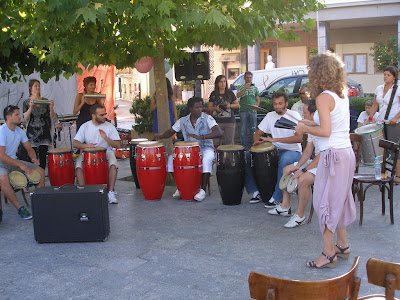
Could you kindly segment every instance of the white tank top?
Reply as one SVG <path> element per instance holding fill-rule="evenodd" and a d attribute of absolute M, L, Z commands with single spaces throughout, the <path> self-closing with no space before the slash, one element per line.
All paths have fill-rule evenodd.
<path fill-rule="evenodd" d="M 318 137 L 318 144 L 321 152 L 330 148 L 334 148 L 338 149 L 351 147 L 350 134 L 349 136 L 350 120 L 349 101 L 347 96 L 341 98 L 335 93 L 327 90 L 321 93 L 326 93 L 332 96 L 335 101 L 335 105 L 334 109 L 330 112 L 331 122 L 331 135 L 328 137 Z M 318 111 L 316 111 L 314 115 L 314 120 L 319 126 L 320 123 Z"/>

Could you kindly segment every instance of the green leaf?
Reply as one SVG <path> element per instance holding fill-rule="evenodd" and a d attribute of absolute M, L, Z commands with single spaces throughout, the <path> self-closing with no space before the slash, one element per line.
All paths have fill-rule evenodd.
<path fill-rule="evenodd" d="M 75 18 L 77 19 L 81 16 L 83 17 L 86 23 L 90 22 L 95 23 L 96 21 L 96 9 L 85 6 L 87 7 L 83 7 L 77 10 L 75 14 Z"/>
<path fill-rule="evenodd" d="M 175 9 L 176 7 L 176 5 L 171 1 L 162 1 L 158 8 L 157 8 L 161 15 L 165 15 L 170 16 L 170 11 Z"/>
<path fill-rule="evenodd" d="M 225 15 L 220 12 L 220 11 L 216 9 L 211 9 L 206 15 L 205 19 L 206 23 L 218 25 L 216 26 L 220 27 L 224 24 L 226 23 L 226 19 Z"/>
<path fill-rule="evenodd" d="M 148 8 L 143 6 L 144 5 L 137 5 L 137 8 L 135 9 L 134 14 L 138 19 L 140 21 L 147 15 L 149 14 L 149 10 Z"/>

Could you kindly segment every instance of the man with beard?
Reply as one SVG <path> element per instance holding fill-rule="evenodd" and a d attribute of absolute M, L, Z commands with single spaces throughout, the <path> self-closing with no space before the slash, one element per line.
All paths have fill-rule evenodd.
<path fill-rule="evenodd" d="M 110 204 L 114 204 L 118 203 L 116 198 L 115 185 L 117 174 L 118 164 L 112 148 L 120 148 L 120 138 L 117 130 L 112 124 L 106 121 L 106 111 L 105 107 L 99 104 L 94 104 L 90 109 L 92 120 L 81 125 L 73 141 L 73 147 L 80 149 L 98 147 L 102 147 L 106 149 L 107 161 L 109 170 L 108 171 L 108 200 Z M 76 160 L 75 164 L 77 180 L 80 185 L 85 185 L 85 180 L 83 170 L 83 155 L 80 155 Z"/>
<path fill-rule="evenodd" d="M 302 117 L 304 120 L 303 108 L 306 103 L 310 100 L 309 96 L 309 92 L 307 86 L 302 86 L 300 90 L 299 89 L 299 94 L 300 100 L 292 105 L 291 110 L 298 112 Z"/>
<path fill-rule="evenodd" d="M 274 126 L 276 121 L 282 117 L 283 117 L 297 123 L 301 118 L 300 114 L 294 111 L 287 109 L 288 103 L 288 97 L 286 93 L 282 92 L 274 92 L 272 96 L 274 111 L 267 114 L 259 125 L 257 130 L 253 137 L 254 145 L 260 144 L 265 141 L 273 143 L 277 149 L 279 160 L 277 181 L 273 195 L 269 201 L 265 206 L 267 208 L 275 208 L 282 202 L 283 196 L 282 192 L 279 188 L 279 182 L 282 176 L 282 172 L 284 167 L 299 160 L 301 156 L 301 147 L 302 135 L 296 135 L 295 130 L 289 129 L 275 128 Z M 265 133 L 269 133 L 272 137 L 261 137 Z M 285 212 L 289 217 L 289 211 Z"/>

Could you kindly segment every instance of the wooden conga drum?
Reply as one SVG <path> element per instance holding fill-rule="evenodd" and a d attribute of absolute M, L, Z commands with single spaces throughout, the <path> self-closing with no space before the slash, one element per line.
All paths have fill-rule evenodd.
<path fill-rule="evenodd" d="M 48 172 L 51 186 L 61 186 L 65 184 L 75 184 L 75 174 L 74 163 L 72 155 L 72 150 L 67 148 L 56 148 L 48 150 Z"/>
<path fill-rule="evenodd" d="M 136 139 L 132 139 L 130 142 L 130 152 L 129 150 L 130 156 L 130 165 L 132 176 L 134 180 L 136 187 L 136 188 L 140 189 L 140 186 L 137 175 L 136 166 L 135 150 L 137 146 L 139 143 L 148 141 L 148 139 L 146 138 L 138 138 Z"/>
<path fill-rule="evenodd" d="M 84 158 L 83 161 L 83 167 L 85 182 L 86 185 L 108 184 L 108 167 L 106 153 L 106 149 L 102 147 L 96 147 L 94 148 L 85 148 L 83 151 Z"/>

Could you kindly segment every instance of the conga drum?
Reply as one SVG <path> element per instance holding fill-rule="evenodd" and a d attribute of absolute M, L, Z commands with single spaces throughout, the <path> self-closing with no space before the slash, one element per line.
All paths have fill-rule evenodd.
<path fill-rule="evenodd" d="M 165 187 L 167 170 L 166 169 L 166 151 L 163 143 L 156 141 L 146 141 L 138 144 L 135 149 L 136 165 L 136 169 L 138 180 L 144 196 L 146 200 L 157 200 L 161 199 Z"/>
<path fill-rule="evenodd" d="M 86 185 L 108 184 L 108 167 L 106 153 L 106 149 L 102 147 L 95 147 L 93 148 L 85 148 L 83 151 L 83 167 L 85 182 Z"/>
<path fill-rule="evenodd" d="M 369 165 L 373 165 L 375 161 L 375 157 L 378 157 L 380 163 L 383 159 L 383 148 L 379 147 L 379 140 L 384 138 L 383 134 L 383 130 L 384 126 L 381 124 L 368 124 L 355 129 L 354 132 L 361 135 L 363 140 L 362 145 L 362 160 L 364 164 Z"/>
<path fill-rule="evenodd" d="M 132 176 L 134 180 L 136 187 L 136 188 L 140 189 L 140 185 L 138 179 L 136 169 L 136 164 L 135 151 L 136 147 L 139 143 L 148 141 L 148 139 L 146 138 L 139 138 L 135 139 L 132 139 L 130 143 L 130 152 L 129 150 L 130 156 L 130 165 Z"/>
<path fill-rule="evenodd" d="M 184 200 L 193 200 L 195 195 L 199 192 L 201 183 L 202 175 L 202 161 L 200 148 L 198 142 L 192 141 L 182 141 L 174 143 L 173 156 L 174 178 L 181 197 Z"/>
<path fill-rule="evenodd" d="M 274 145 L 270 142 L 266 142 L 255 146 L 250 147 L 251 160 L 251 164 L 253 175 L 262 198 L 264 203 L 267 203 L 272 196 L 274 192 L 277 181 L 277 177 L 278 163 L 279 160 L 277 151 Z"/>
<path fill-rule="evenodd" d="M 18 171 L 13 171 L 9 173 L 9 181 L 14 190 L 19 190 L 27 187 L 28 183 L 28 181 L 25 175 L 22 173 Z"/>
<path fill-rule="evenodd" d="M 223 204 L 226 205 L 240 205 L 244 186 L 246 163 L 245 160 L 245 150 L 243 146 L 239 145 L 222 145 L 217 148 L 217 180 L 219 189 Z"/>
<path fill-rule="evenodd" d="M 75 175 L 74 164 L 72 154 L 72 150 L 67 148 L 56 148 L 48 150 L 48 172 L 51 186 L 61 186 L 65 184 L 75 184 Z"/>

